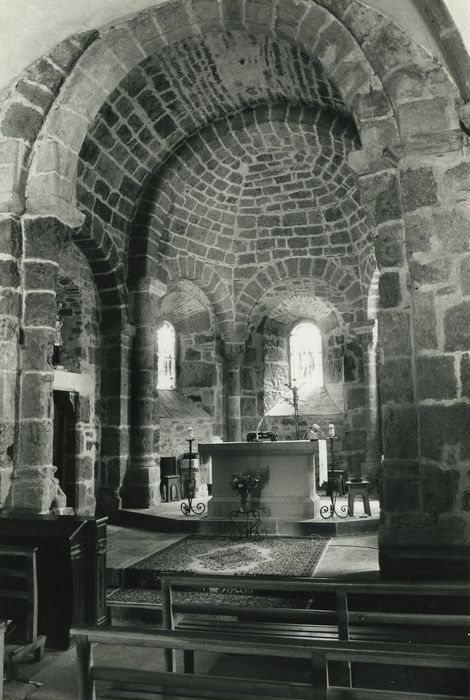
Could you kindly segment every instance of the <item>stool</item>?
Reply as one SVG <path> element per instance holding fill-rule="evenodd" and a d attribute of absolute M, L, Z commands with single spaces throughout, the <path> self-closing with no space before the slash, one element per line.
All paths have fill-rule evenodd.
<path fill-rule="evenodd" d="M 369 516 L 371 516 L 371 512 L 368 493 L 368 486 L 370 482 L 363 480 L 359 482 L 348 480 L 347 484 L 349 488 L 348 503 L 348 508 L 349 516 L 354 516 L 354 501 L 356 496 L 361 496 L 363 501 L 364 513 Z"/>
<path fill-rule="evenodd" d="M 164 481 L 163 485 L 165 502 L 169 502 L 175 500 L 181 500 L 180 493 L 180 476 L 176 474 L 172 475 L 166 475 L 163 477 Z M 175 498 L 172 497 L 174 493 L 177 494 Z"/>

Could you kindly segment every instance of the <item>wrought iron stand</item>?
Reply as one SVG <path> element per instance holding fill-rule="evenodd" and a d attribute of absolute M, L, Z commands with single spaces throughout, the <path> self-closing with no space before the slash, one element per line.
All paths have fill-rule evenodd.
<path fill-rule="evenodd" d="M 230 519 L 235 529 L 235 531 L 231 538 L 235 539 L 252 538 L 258 541 L 261 537 L 259 530 L 261 522 L 261 518 L 259 512 L 253 509 L 242 510 L 242 509 L 230 511 Z M 242 516 L 245 516 L 245 522 L 242 521 Z M 241 522 L 236 522 L 238 518 Z"/>
<path fill-rule="evenodd" d="M 187 503 L 183 502 L 180 507 L 182 512 L 185 516 L 189 516 L 192 513 L 199 515 L 203 514 L 206 509 L 206 505 L 202 503 L 199 503 L 193 506 L 193 501 L 196 485 L 196 481 L 192 474 L 192 445 L 194 440 L 191 436 L 188 440 L 189 446 L 189 457 L 188 478 L 186 482 L 187 486 L 187 497 L 188 501 Z"/>
<path fill-rule="evenodd" d="M 320 508 L 320 514 L 322 518 L 326 519 L 334 517 L 345 518 L 349 516 L 349 510 L 347 504 L 342 504 L 338 510 L 336 505 L 338 496 L 339 486 L 339 479 L 335 474 L 334 451 L 333 443 L 335 438 L 330 435 L 331 463 L 331 476 L 328 480 L 327 485 L 327 493 L 330 497 L 331 502 L 329 505 L 325 505 Z"/>

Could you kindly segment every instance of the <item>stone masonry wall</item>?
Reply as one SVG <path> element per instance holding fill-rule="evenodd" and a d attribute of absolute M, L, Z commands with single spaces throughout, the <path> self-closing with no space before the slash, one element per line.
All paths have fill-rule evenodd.
<path fill-rule="evenodd" d="M 0 277 L 2 281 L 2 291 L 0 303 L 0 382 L 1 386 L 0 399 L 0 507 L 5 504 L 10 488 L 11 477 L 18 448 L 18 382 L 17 376 L 18 362 L 19 319 L 21 298 L 20 293 L 20 272 L 19 268 L 22 245 L 20 223 L 16 217 L 0 216 L 0 249 L 2 256 L 0 263 Z"/>
<path fill-rule="evenodd" d="M 469 477 L 470 445 L 468 427 L 470 418 L 468 373 L 470 338 L 468 331 L 470 315 L 468 271 L 470 267 L 470 235 L 467 182 L 470 171 L 470 159 L 460 153 L 436 157 L 407 157 L 400 165 L 405 215 L 406 249 L 409 266 L 413 321 L 413 344 L 415 363 L 412 369 L 418 406 L 419 436 L 416 442 L 410 432 L 407 442 L 413 446 L 412 455 L 419 456 L 419 472 L 396 475 L 394 484 L 388 485 L 385 494 L 385 525 L 382 542 L 388 547 L 407 546 L 423 547 L 432 542 L 446 548 L 451 541 L 453 548 L 470 544 Z M 405 401 L 414 383 L 401 365 L 395 367 L 394 382 L 401 382 L 394 395 L 396 401 Z M 407 429 L 414 432 L 415 427 L 410 416 Z M 403 510 L 407 510 L 405 526 Z"/>
<path fill-rule="evenodd" d="M 76 424 L 73 439 L 75 444 L 69 445 L 68 459 L 70 463 L 68 473 L 74 475 L 74 483 L 67 486 L 74 491 L 74 498 L 77 512 L 81 514 L 94 514 L 96 502 L 95 495 L 95 477 L 100 450 L 100 428 L 97 410 L 100 394 L 100 364 L 99 301 L 89 264 L 81 251 L 72 243 L 68 241 L 63 247 L 59 261 L 57 303 L 63 305 L 58 314 L 63 321 L 62 332 L 61 364 L 69 374 L 67 381 L 79 394 L 76 409 Z"/>

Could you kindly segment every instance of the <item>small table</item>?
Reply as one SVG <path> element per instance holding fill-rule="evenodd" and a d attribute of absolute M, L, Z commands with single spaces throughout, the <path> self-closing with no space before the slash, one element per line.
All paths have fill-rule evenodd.
<path fill-rule="evenodd" d="M 371 512 L 368 493 L 368 487 L 370 482 L 366 480 L 356 481 L 348 480 L 346 483 L 349 488 L 348 505 L 349 516 L 354 516 L 354 501 L 356 496 L 360 496 L 363 502 L 364 512 L 366 515 L 371 516 Z"/>

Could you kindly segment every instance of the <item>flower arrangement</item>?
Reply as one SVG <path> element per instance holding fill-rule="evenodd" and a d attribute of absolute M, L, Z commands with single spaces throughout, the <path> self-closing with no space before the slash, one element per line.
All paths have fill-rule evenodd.
<path fill-rule="evenodd" d="M 230 483 L 232 489 L 236 491 L 240 494 L 245 494 L 250 492 L 256 488 L 260 484 L 261 480 L 261 475 L 248 472 L 242 473 L 233 473 Z"/>

